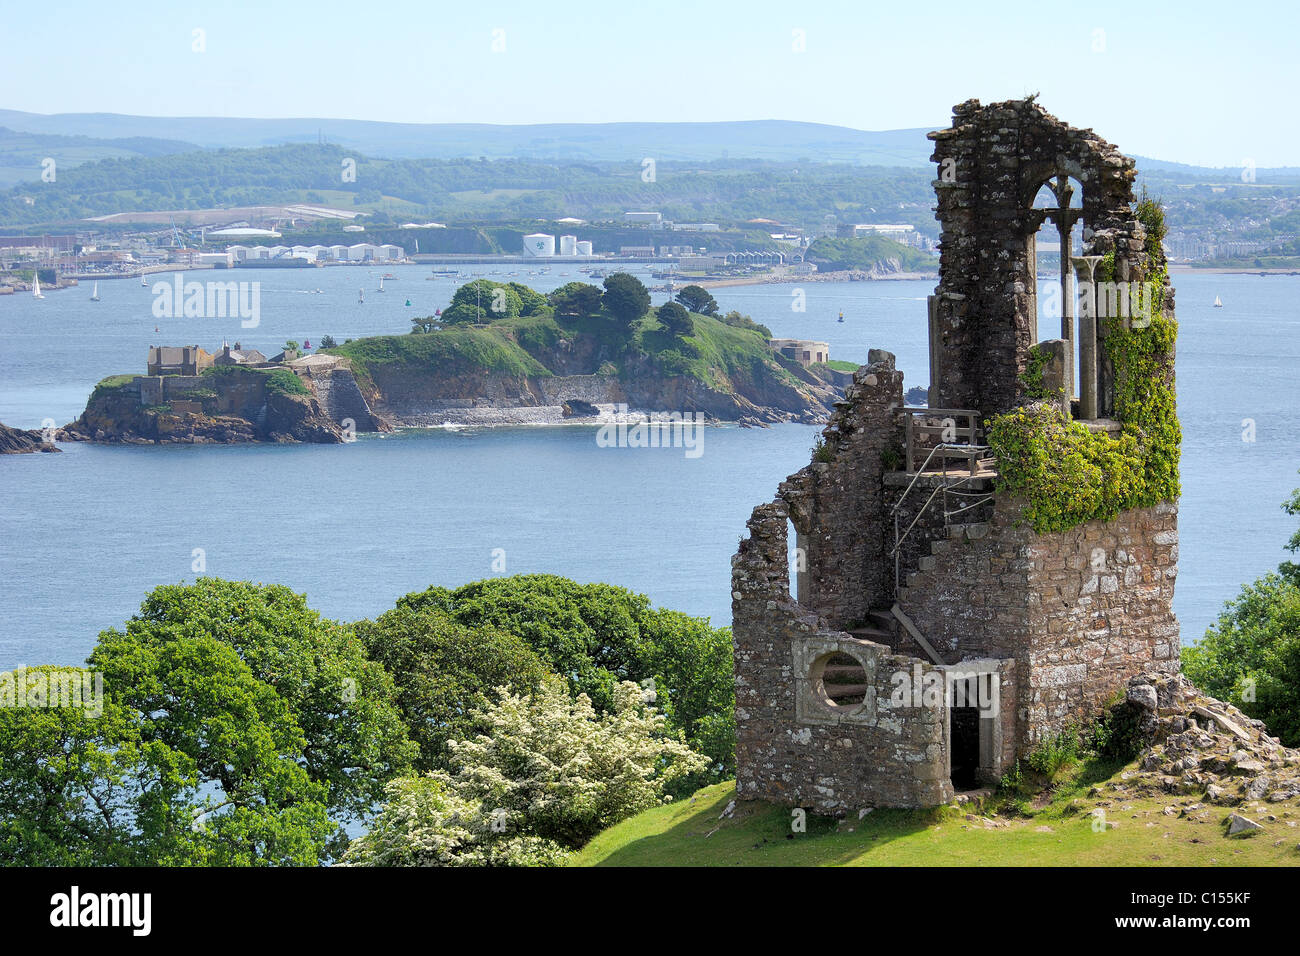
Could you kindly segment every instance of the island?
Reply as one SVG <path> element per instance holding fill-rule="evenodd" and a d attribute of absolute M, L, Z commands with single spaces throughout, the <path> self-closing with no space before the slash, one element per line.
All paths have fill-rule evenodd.
<path fill-rule="evenodd" d="M 737 312 L 722 313 L 712 295 L 698 286 L 685 286 L 671 302 L 652 308 L 648 289 L 631 274 L 617 273 L 605 278 L 604 288 L 576 281 L 545 295 L 521 284 L 478 279 L 458 288 L 446 310 L 413 320 L 410 333 L 359 338 L 302 355 L 294 342 L 273 358 L 226 344 L 216 355 L 195 346 L 150 348 L 145 375 L 120 375 L 99 382 L 82 415 L 59 432 L 61 439 L 127 443 L 347 441 L 356 434 L 405 427 L 589 423 L 672 412 L 697 413 L 706 421 L 759 425 L 781 422 L 825 423 L 857 364 L 831 360 L 829 343 L 773 338 L 769 330 Z"/>

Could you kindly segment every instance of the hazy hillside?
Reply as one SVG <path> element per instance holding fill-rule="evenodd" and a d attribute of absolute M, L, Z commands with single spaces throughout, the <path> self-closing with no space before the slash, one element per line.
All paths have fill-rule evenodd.
<path fill-rule="evenodd" d="M 0 124 L 13 129 L 47 134 L 178 139 L 208 148 L 269 146 L 293 142 L 317 142 L 319 138 L 369 155 L 399 158 L 507 157 L 641 162 L 646 156 L 662 160 L 709 160 L 734 157 L 852 163 L 862 165 L 927 166 L 932 149 L 924 134 L 931 127 L 882 131 L 865 131 L 830 125 L 775 120 L 707 123 L 629 123 L 509 125 L 473 124 L 410 124 L 318 118 L 264 119 L 201 117 L 149 117 L 99 113 L 47 115 L 0 109 Z"/>

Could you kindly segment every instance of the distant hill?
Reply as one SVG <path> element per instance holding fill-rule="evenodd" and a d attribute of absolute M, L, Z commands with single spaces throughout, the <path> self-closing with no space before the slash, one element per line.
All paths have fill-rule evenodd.
<path fill-rule="evenodd" d="M 776 120 L 700 123 L 631 123 L 506 125 L 477 124 L 412 124 L 320 118 L 280 119 L 197 117 L 149 117 L 102 113 L 37 114 L 0 109 L 0 125 L 32 133 L 112 138 L 143 137 L 186 141 L 206 148 L 270 146 L 324 140 L 368 155 L 389 158 L 519 158 L 624 161 L 640 163 L 642 159 L 703 161 L 738 157 L 777 160 L 801 160 L 891 166 L 927 166 L 932 149 L 924 135 L 930 127 L 881 131 L 865 131 L 830 125 Z"/>
<path fill-rule="evenodd" d="M 104 159 L 160 156 L 192 151 L 198 148 L 195 144 L 174 140 L 145 137 L 104 139 L 83 135 L 65 135 L 14 130 L 0 125 L 0 188 L 6 188 L 22 181 L 40 181 L 44 159 L 52 156 L 56 161 L 56 177 L 58 169 L 70 169 L 80 164 Z"/>

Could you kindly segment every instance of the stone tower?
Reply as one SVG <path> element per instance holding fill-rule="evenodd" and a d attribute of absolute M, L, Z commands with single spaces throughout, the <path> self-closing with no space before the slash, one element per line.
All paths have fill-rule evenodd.
<path fill-rule="evenodd" d="M 933 133 L 938 218 L 942 226 L 940 282 L 929 303 L 931 381 L 928 408 L 907 408 L 892 354 L 874 349 L 836 409 L 810 464 L 782 483 L 775 501 L 755 508 L 733 563 L 733 624 L 736 692 L 738 795 L 835 813 L 868 806 L 926 806 L 947 801 L 959 790 L 994 781 L 1039 740 L 1090 720 L 1135 674 L 1178 670 L 1179 634 L 1171 605 L 1177 560 L 1177 425 L 1173 407 L 1173 301 L 1158 235 L 1149 238 L 1133 196 L 1134 163 L 1096 135 L 1061 123 L 1030 99 L 982 106 L 974 100 L 955 106 L 953 127 Z M 1049 220 L 1061 236 L 1060 338 L 1039 340 L 1036 233 Z M 1079 476 L 1043 473 L 1081 461 Z M 1054 202 L 1034 205 L 1045 185 Z M 1071 232 L 1083 228 L 1077 256 Z"/>

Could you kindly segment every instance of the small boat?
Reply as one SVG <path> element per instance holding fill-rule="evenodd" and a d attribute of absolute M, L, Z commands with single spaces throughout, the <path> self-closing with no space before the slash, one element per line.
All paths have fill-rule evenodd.
<path fill-rule="evenodd" d="M 1220 298 L 1216 295 L 1213 305 L 1213 307 L 1218 308 L 1222 308 L 1223 304 Z"/>
<path fill-rule="evenodd" d="M 98 293 L 98 285 L 97 281 L 93 284 L 92 295 L 90 298 L 90 301 L 95 302 L 102 301 Z"/>
<path fill-rule="evenodd" d="M 379 285 L 377 291 L 381 293 L 385 291 L 384 288 L 384 277 L 380 276 Z"/>
<path fill-rule="evenodd" d="M 34 274 L 33 297 L 36 299 L 44 299 L 45 297 L 41 291 L 38 274 Z"/>
<path fill-rule="evenodd" d="M 359 304 L 364 304 L 364 289 L 359 289 Z"/>
<path fill-rule="evenodd" d="M 146 276 L 142 274 L 140 278 L 140 282 L 141 286 L 148 287 L 148 282 Z"/>

